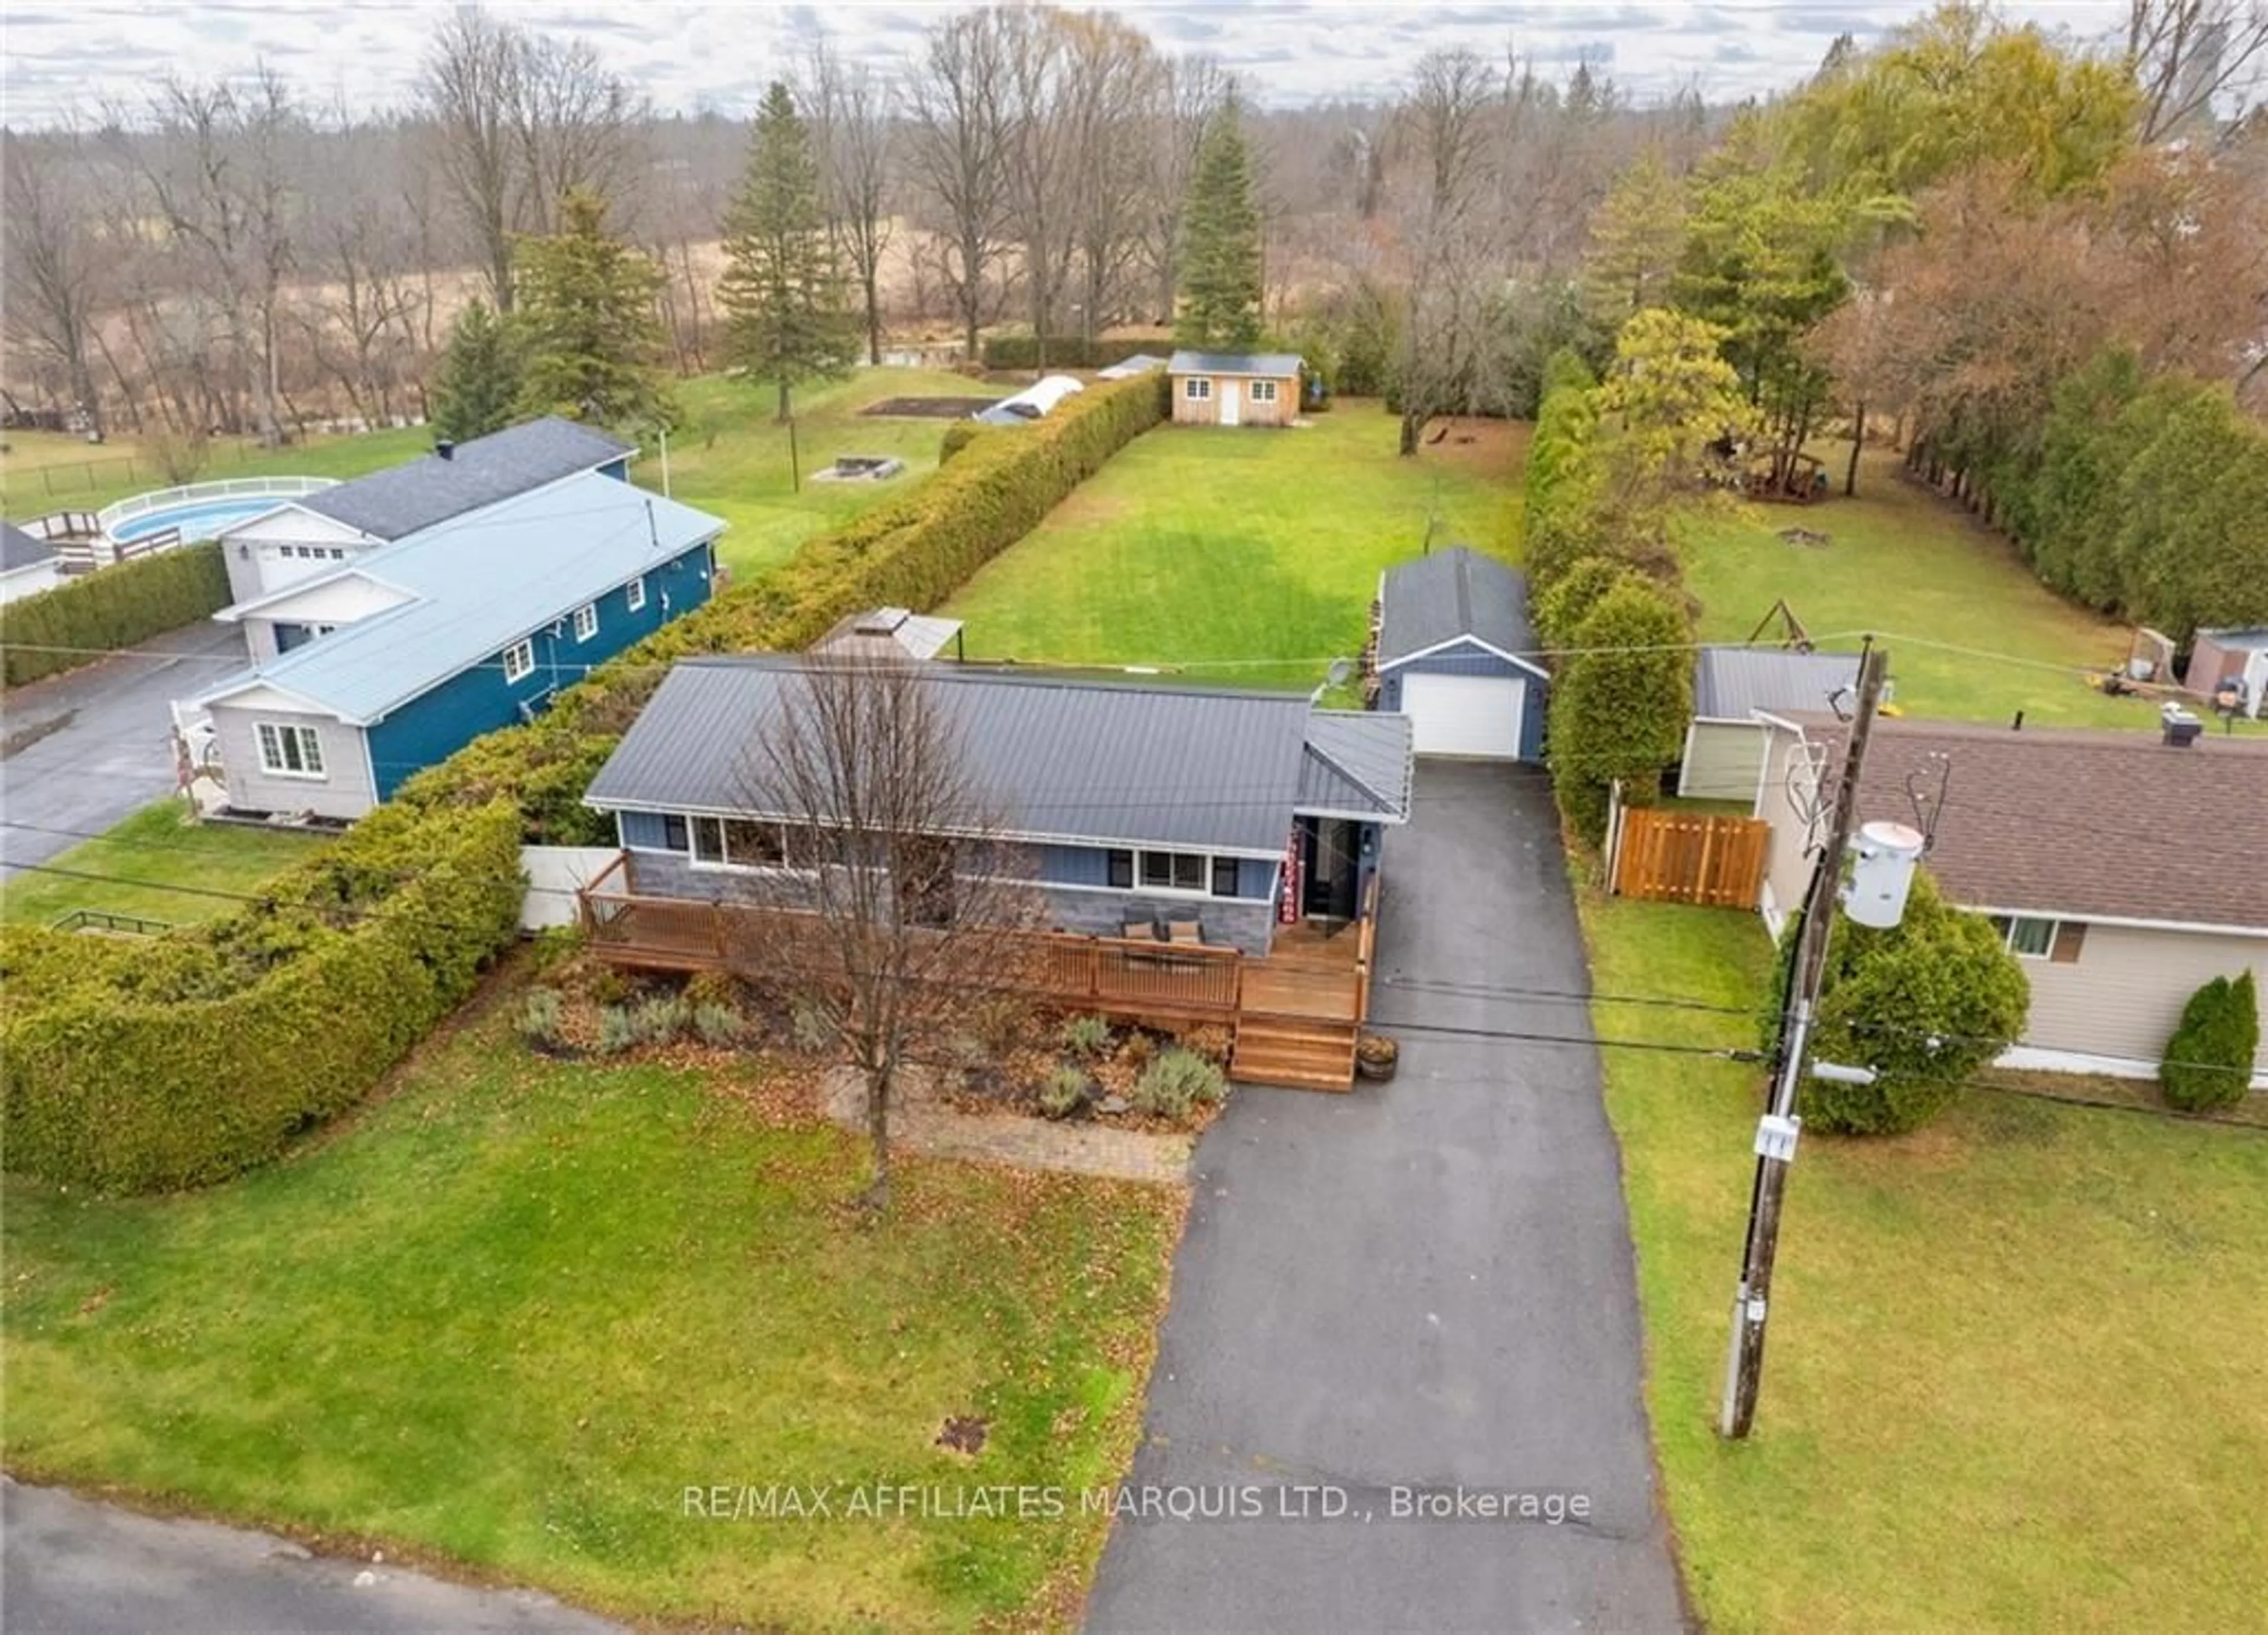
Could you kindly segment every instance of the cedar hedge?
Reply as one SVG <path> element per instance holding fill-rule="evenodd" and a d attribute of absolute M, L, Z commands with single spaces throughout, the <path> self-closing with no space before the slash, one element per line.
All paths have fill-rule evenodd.
<path fill-rule="evenodd" d="M 1046 341 L 1044 365 L 1041 360 L 1041 350 L 1037 338 L 1030 335 L 991 336 L 983 342 L 982 356 L 985 368 L 1009 371 L 1044 368 L 1054 370 L 1108 368 L 1138 355 L 1172 350 L 1170 342 L 1137 339 L 1089 339 L 1080 336 L 1049 336 Z"/>
<path fill-rule="evenodd" d="M 4 1133 L 11 1169 L 107 1191 L 146 1192 L 217 1181 L 275 1156 L 293 1135 L 350 1104 L 469 994 L 479 972 L 515 932 L 520 897 L 518 814 L 502 802 L 448 824 L 394 825 L 390 855 L 407 871 L 383 901 L 364 907 L 342 929 L 308 916 L 291 954 L 248 983 L 210 998 L 127 997 L 99 983 L 84 983 L 8 1020 Z"/>
<path fill-rule="evenodd" d="M 1162 376 L 1092 389 L 1037 424 L 978 441 L 928 482 L 806 545 L 787 565 L 734 587 L 600 667 L 533 723 L 489 734 L 418 777 L 333 845 L 269 881 L 262 899 L 209 924 L 129 946 L 18 926 L 0 930 L 0 976 L 11 1001 L 0 1031 L 0 1126 L 10 1170 L 108 1191 L 148 1191 L 213 1182 L 272 1158 L 294 1134 L 351 1104 L 469 993 L 479 973 L 514 937 L 521 894 L 519 843 L 611 839 L 611 829 L 580 805 L 590 780 L 674 660 L 689 653 L 805 647 L 846 614 L 881 602 L 932 608 L 1124 446 L 1163 418 L 1168 403 Z"/>
<path fill-rule="evenodd" d="M 135 645 L 156 635 L 210 616 L 231 600 L 227 574 L 218 542 L 208 541 L 97 571 L 40 593 L 0 605 L 0 681 L 11 688 L 85 664 L 99 651 Z"/>

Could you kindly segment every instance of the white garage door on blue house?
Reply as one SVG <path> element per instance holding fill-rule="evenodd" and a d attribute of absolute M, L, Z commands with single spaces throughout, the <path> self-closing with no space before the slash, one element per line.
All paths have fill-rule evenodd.
<path fill-rule="evenodd" d="M 1501 563 L 1460 545 L 1395 565 L 1381 576 L 1379 632 L 1373 661 L 1376 707 L 1410 717 L 1417 755 L 1502 761 L 1540 760 L 1548 675 L 1538 659 L 1527 613 L 1525 581 L 1518 572 Z"/>

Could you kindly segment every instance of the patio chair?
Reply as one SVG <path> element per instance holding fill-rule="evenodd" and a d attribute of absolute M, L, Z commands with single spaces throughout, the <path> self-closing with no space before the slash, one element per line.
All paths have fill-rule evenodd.
<path fill-rule="evenodd" d="M 1137 918 L 1129 917 L 1123 923 L 1122 935 L 1124 939 L 1141 941 L 1160 941 L 1157 924 L 1153 918 Z"/>
<path fill-rule="evenodd" d="M 1167 923 L 1167 940 L 1172 944 L 1202 945 L 1204 941 L 1201 920 L 1174 920 Z"/>

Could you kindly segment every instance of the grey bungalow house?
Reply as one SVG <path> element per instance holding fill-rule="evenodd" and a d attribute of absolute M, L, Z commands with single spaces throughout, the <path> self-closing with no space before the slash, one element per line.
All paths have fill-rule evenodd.
<path fill-rule="evenodd" d="M 1005 840 L 1018 847 L 1057 930 L 1118 937 L 1129 923 L 1197 921 L 1204 942 L 1264 955 L 1278 924 L 1310 916 L 1351 918 L 1364 910 L 1384 827 L 1408 821 L 1412 782 L 1409 725 L 1398 717 L 1315 709 L 1307 695 L 1252 692 L 943 663 L 917 668 L 976 784 L 998 806 Z M 632 893 L 711 902 L 771 902 L 791 865 L 790 814 L 760 809 L 761 770 L 751 766 L 809 661 L 779 654 L 686 659 L 674 667 L 588 790 L 587 804 L 615 816 Z"/>

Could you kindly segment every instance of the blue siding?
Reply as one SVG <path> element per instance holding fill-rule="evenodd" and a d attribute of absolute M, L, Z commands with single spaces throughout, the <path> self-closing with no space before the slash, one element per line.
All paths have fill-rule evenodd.
<path fill-rule="evenodd" d="M 516 682 L 505 681 L 500 652 L 432 688 L 370 726 L 367 733 L 379 799 L 387 799 L 406 777 L 446 758 L 474 738 L 523 720 L 522 705 L 539 711 L 552 694 L 580 679 L 589 670 L 706 600 L 711 592 L 710 548 L 704 543 L 644 575 L 645 605 L 635 613 L 629 608 L 628 587 L 615 589 L 600 600 L 598 631 L 587 641 L 577 642 L 571 627 L 575 603 L 560 608 L 555 626 L 548 622 L 531 637 L 535 668 Z"/>
<path fill-rule="evenodd" d="M 1241 897 L 1272 900 L 1276 891 L 1277 874 L 1280 865 L 1278 861 L 1243 858 L 1239 860 L 1239 893 Z"/>
<path fill-rule="evenodd" d="M 621 843 L 627 848 L 652 850 L 666 850 L 666 821 L 662 814 L 639 812 L 621 812 L 616 814 Z"/>
<path fill-rule="evenodd" d="M 1549 685 L 1530 670 L 1467 643 L 1416 659 L 1383 674 L 1376 708 L 1396 712 L 1402 708 L 1403 677 L 1410 673 L 1479 676 L 1521 677 L 1527 681 L 1528 689 L 1519 751 L 1521 761 L 1541 761 L 1543 752 L 1543 739 L 1549 698 Z"/>
<path fill-rule="evenodd" d="M 1042 883 L 1104 887 L 1108 883 L 1108 856 L 1106 849 L 1050 844 L 1042 846 L 1037 875 Z"/>
<path fill-rule="evenodd" d="M 625 482 L 629 481 L 629 456 L 624 456 L 596 468 L 597 474 Z"/>

